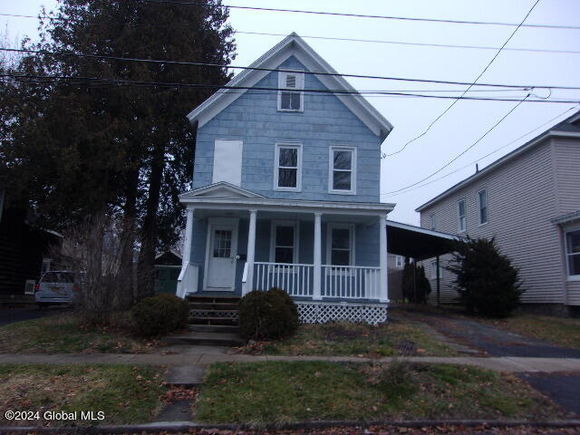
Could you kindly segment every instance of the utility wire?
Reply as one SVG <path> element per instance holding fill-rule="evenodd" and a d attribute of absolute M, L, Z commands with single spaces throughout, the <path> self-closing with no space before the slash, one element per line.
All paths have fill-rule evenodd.
<path fill-rule="evenodd" d="M 440 48 L 463 49 L 488 50 L 497 50 L 499 47 L 475 45 L 446 44 L 440 43 L 430 43 L 390 40 L 350 38 L 313 35 L 301 35 L 299 36 L 304 39 L 325 40 L 345 42 L 381 44 Z M 550 49 L 515 47 L 506 47 L 502 50 L 507 51 L 538 53 L 571 54 L 580 54 L 580 51 L 576 50 Z M 235 34 L 259 36 L 282 37 L 288 36 L 287 34 L 279 33 L 267 32 L 245 31 L 235 30 Z M 30 15 L 1 13 L 0 16 L 9 17 L 33 19 L 39 18 L 38 16 Z M 41 18 L 60 21 L 66 21 L 69 19 L 50 17 L 45 15 Z"/>
<path fill-rule="evenodd" d="M 442 176 L 419 185 L 410 188 L 404 191 L 392 194 L 389 196 L 398 196 L 421 188 L 446 178 L 469 167 L 470 167 L 479 162 L 504 149 L 546 126 L 551 124 L 558 119 L 569 113 L 569 112 L 577 110 L 580 106 L 575 105 L 540 125 L 507 143 L 493 150 L 487 154 L 478 158 L 467 164 Z M 386 195 L 384 193 L 380 196 Z"/>
<path fill-rule="evenodd" d="M 19 49 L 0 47 L 0 51 L 59 56 L 65 56 L 124 61 L 131 62 L 157 64 L 175 65 L 199 67 L 228 68 L 239 70 L 247 70 L 271 72 L 297 72 L 291 69 L 275 68 L 252 67 L 232 65 L 226 65 L 215 63 L 185 61 L 150 59 L 125 57 L 105 55 L 90 54 L 69 52 L 53 52 L 45 50 Z M 528 90 L 532 88 L 544 88 L 564 90 L 580 90 L 580 86 L 541 85 L 517 84 L 479 83 L 457 81 L 413 78 L 409 78 L 389 76 L 364 75 L 360 74 L 344 74 L 321 71 L 317 72 L 307 71 L 300 71 L 307 75 L 330 76 L 346 78 L 368 79 L 424 83 L 440 84 L 445 85 L 468 85 L 482 87 L 490 87 Z"/>
<path fill-rule="evenodd" d="M 288 91 L 288 89 L 278 88 L 260 87 L 217 85 L 194 83 L 164 82 L 111 79 L 91 77 L 80 77 L 49 75 L 42 76 L 31 74 L 23 74 L 5 73 L 0 76 L 20 80 L 24 79 L 40 81 L 62 81 L 66 80 L 80 83 L 85 82 L 89 83 L 117 85 L 132 85 L 146 87 L 185 88 L 192 88 L 226 90 L 261 91 L 275 92 L 282 91 Z M 382 91 L 347 91 L 340 89 L 336 90 L 322 89 L 305 89 L 301 92 L 312 94 L 352 95 L 353 96 L 370 95 L 419 98 L 450 99 L 454 100 L 458 98 L 467 100 L 478 101 L 509 102 L 516 102 L 521 100 L 512 98 L 486 97 L 469 97 L 465 96 L 461 97 L 438 95 L 429 95 L 413 93 Z M 541 99 L 528 99 L 527 102 L 538 103 L 578 104 L 580 100 L 559 99 L 555 100 Z"/>
<path fill-rule="evenodd" d="M 394 152 L 382 155 L 384 158 L 396 155 L 404 151 L 407 147 L 407 146 L 425 136 L 439 120 L 443 118 L 475 85 L 480 78 L 485 74 L 502 51 L 503 49 L 509 42 L 524 23 L 537 5 L 540 0 L 535 0 L 535 1 L 522 20 L 511 33 L 510 35 L 499 49 L 472 83 L 469 85 L 458 99 L 454 101 L 428 125 L 426 129 L 421 133 L 405 143 L 400 149 Z"/>
<path fill-rule="evenodd" d="M 334 16 L 356 18 L 395 20 L 413 22 L 425 22 L 449 24 L 472 25 L 503 26 L 508 26 L 512 27 L 518 25 L 516 23 L 489 21 L 442 19 L 411 17 L 365 14 L 319 11 L 291 9 L 273 8 L 223 4 L 224 8 L 265 12 L 270 12 L 300 14 Z M 147 3 L 189 6 L 196 5 L 205 0 L 191 1 L 157 0 L 141 0 Z M 558 29 L 579 30 L 580 26 L 564 25 L 538 24 L 527 24 L 523 27 L 538 28 Z"/>
<path fill-rule="evenodd" d="M 399 189 L 393 191 L 387 192 L 383 195 L 388 195 L 400 192 L 416 186 L 431 178 L 435 175 L 439 173 L 473 148 L 478 144 L 490 133 L 494 130 L 512 113 L 522 104 L 524 103 L 531 94 L 529 94 L 522 99 L 515 105 L 490 128 L 481 136 L 474 142 L 438 169 L 427 176 L 418 181 L 414 183 Z"/>

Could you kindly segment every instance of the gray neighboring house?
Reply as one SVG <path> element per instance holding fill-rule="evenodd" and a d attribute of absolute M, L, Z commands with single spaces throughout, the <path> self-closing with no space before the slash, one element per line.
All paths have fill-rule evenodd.
<path fill-rule="evenodd" d="M 522 297 L 522 303 L 539 305 L 556 312 L 565 312 L 565 307 L 577 312 L 580 308 L 580 111 L 573 116 L 551 128 L 515 150 L 442 193 L 416 209 L 420 214 L 422 227 L 464 236 L 495 238 L 503 253 L 509 256 L 519 269 L 525 292 Z M 443 303 L 453 302 L 457 295 L 452 285 L 453 274 L 443 269 L 441 297 Z M 434 259 L 426 267 L 427 274 L 433 279 L 436 271 Z M 443 257 L 442 266 L 447 263 L 448 257 Z"/>

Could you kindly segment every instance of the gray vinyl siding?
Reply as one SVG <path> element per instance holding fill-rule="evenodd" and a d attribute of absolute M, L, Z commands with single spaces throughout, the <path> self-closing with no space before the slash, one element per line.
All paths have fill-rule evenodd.
<path fill-rule="evenodd" d="M 564 138 L 553 138 L 553 153 L 558 208 L 556 216 L 564 215 L 570 213 L 580 210 L 580 139 Z M 568 280 L 568 276 L 565 255 L 565 244 L 562 230 L 561 235 L 561 263 L 560 272 L 561 280 L 564 284 L 566 289 L 566 303 L 570 305 L 580 305 L 580 281 L 574 281 Z M 571 226 L 577 227 L 578 223 Z M 564 230 L 568 227 L 564 225 Z"/>
<path fill-rule="evenodd" d="M 551 141 L 546 140 L 470 183 L 462 188 L 421 211 L 421 226 L 430 228 L 430 215 L 436 213 L 437 230 L 450 233 L 458 234 L 458 217 L 457 202 L 462 199 L 466 200 L 467 234 L 472 237 L 495 238 L 502 252 L 511 258 L 515 266 L 519 268 L 525 291 L 521 300 L 526 303 L 564 303 L 564 287 L 562 283 L 562 256 L 560 235 L 557 226 L 550 221 L 557 215 L 558 206 L 555 193 L 556 189 Z M 488 224 L 479 225 L 478 191 L 486 188 L 488 199 Z M 442 288 L 442 301 L 447 301 L 456 296 L 450 285 L 451 273 L 446 273 Z"/>

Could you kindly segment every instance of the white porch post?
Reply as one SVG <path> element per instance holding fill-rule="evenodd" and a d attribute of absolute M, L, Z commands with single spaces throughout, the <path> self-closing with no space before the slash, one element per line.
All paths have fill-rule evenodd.
<path fill-rule="evenodd" d="M 247 279 L 242 291 L 243 295 L 249 293 L 252 289 L 254 284 L 253 281 L 254 270 L 255 254 L 256 236 L 256 232 L 257 210 L 253 209 L 250 212 L 250 216 L 248 232 L 247 257 Z"/>
<path fill-rule="evenodd" d="M 380 281 L 379 292 L 380 290 L 379 298 L 380 302 L 387 303 L 389 302 L 388 289 L 388 257 L 387 234 L 387 214 L 383 215 L 380 215 L 379 220 L 380 244 Z"/>
<path fill-rule="evenodd" d="M 314 262 L 313 281 L 313 300 L 321 300 L 321 259 L 321 220 L 322 214 L 319 212 L 314 213 L 315 218 L 314 225 L 314 247 L 313 258 Z"/>
<path fill-rule="evenodd" d="M 194 207 L 187 207 L 186 216 L 186 226 L 182 254 L 182 266 L 178 280 L 176 296 L 183 298 L 186 296 L 187 291 L 187 287 L 190 283 L 186 279 L 191 257 L 193 231 Z M 197 292 L 197 288 L 193 288 L 189 291 Z"/>

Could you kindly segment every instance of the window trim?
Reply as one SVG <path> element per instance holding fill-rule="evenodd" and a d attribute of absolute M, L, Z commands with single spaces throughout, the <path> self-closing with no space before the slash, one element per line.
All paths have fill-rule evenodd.
<path fill-rule="evenodd" d="M 278 191 L 301 192 L 302 190 L 302 143 L 294 142 L 280 142 L 275 144 L 274 176 L 274 184 L 273 188 Z M 297 162 L 296 187 L 289 187 L 279 186 L 279 175 L 280 163 L 279 159 L 280 155 L 280 148 L 289 148 L 298 150 L 297 155 Z"/>
<path fill-rule="evenodd" d="M 574 255 L 580 255 L 580 253 L 568 253 L 568 247 L 567 234 L 573 232 L 580 231 L 580 225 L 574 225 L 576 226 L 571 226 L 563 230 L 564 235 L 563 239 L 564 245 L 564 256 L 566 267 L 566 271 L 567 281 L 580 281 L 580 274 L 571 274 L 569 258 Z"/>
<path fill-rule="evenodd" d="M 405 262 L 405 260 L 403 256 L 399 255 L 395 255 L 395 267 L 396 269 L 400 269 L 404 268 Z"/>
<path fill-rule="evenodd" d="M 479 226 L 483 226 L 487 224 L 489 221 L 489 201 L 488 192 L 486 188 L 482 189 L 477 192 L 478 200 L 478 218 Z M 486 217 L 486 222 L 482 222 L 481 216 L 482 218 L 482 212 L 481 193 L 485 192 L 485 201 Z"/>
<path fill-rule="evenodd" d="M 278 88 L 279 88 L 277 100 L 277 109 L 279 112 L 300 113 L 304 112 L 304 90 L 305 76 L 303 70 L 298 70 L 294 71 L 278 71 Z M 294 92 L 299 93 L 300 97 L 300 108 L 296 110 L 297 109 L 286 109 L 282 108 L 282 92 Z M 297 75 L 297 87 L 293 89 L 294 88 L 287 88 L 286 85 L 286 80 L 285 80 L 288 75 Z"/>
<path fill-rule="evenodd" d="M 329 147 L 329 160 L 328 183 L 328 192 L 331 194 L 354 195 L 356 194 L 357 164 L 357 148 L 353 146 L 348 146 L 338 145 Z M 338 190 L 333 188 L 334 162 L 334 151 L 351 151 L 351 190 Z M 339 170 L 340 171 L 346 172 L 346 170 Z"/>
<path fill-rule="evenodd" d="M 436 213 L 431 213 L 430 216 L 430 222 L 431 230 L 435 231 L 436 229 Z"/>
<path fill-rule="evenodd" d="M 464 198 L 457 201 L 457 206 L 458 228 L 458 232 L 461 233 L 465 233 L 467 228 L 467 203 L 465 199 Z M 463 202 L 463 210 L 464 228 L 462 228 L 462 217 L 460 207 L 461 202 L 462 204 Z"/>
<path fill-rule="evenodd" d="M 430 262 L 430 280 L 437 280 L 437 262 L 438 261 L 434 260 Z M 443 280 L 443 268 L 440 260 L 439 265 L 439 276 L 440 280 Z"/>
<path fill-rule="evenodd" d="M 276 230 L 279 226 L 282 227 L 294 227 L 294 238 L 293 255 L 293 259 L 292 263 L 287 264 L 299 264 L 299 250 L 300 246 L 299 243 L 300 239 L 299 234 L 299 221 L 289 220 L 274 220 L 271 222 L 270 233 L 270 247 L 269 262 L 275 263 L 276 234 Z"/>
<path fill-rule="evenodd" d="M 356 256 L 355 249 L 356 245 L 355 240 L 356 229 L 354 224 L 347 224 L 343 223 L 329 222 L 327 225 L 326 250 L 326 265 L 329 266 L 347 267 L 356 265 Z M 332 229 L 349 229 L 349 241 L 350 257 L 348 265 L 333 265 L 331 261 L 332 261 Z"/>

